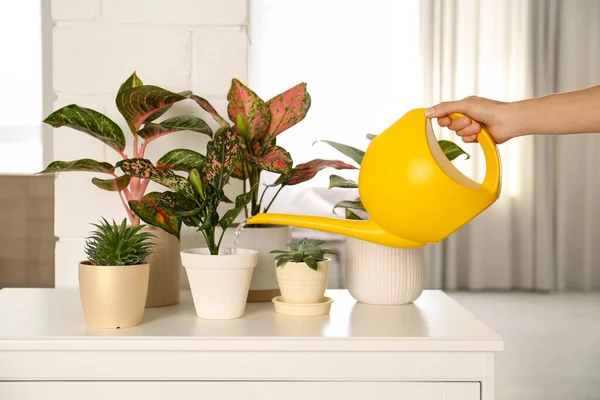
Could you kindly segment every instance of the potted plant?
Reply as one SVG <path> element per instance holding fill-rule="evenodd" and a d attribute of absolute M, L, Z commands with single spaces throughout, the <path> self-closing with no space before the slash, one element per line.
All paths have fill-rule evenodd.
<path fill-rule="evenodd" d="M 300 83 L 266 101 L 237 79 L 233 79 L 228 95 L 228 114 L 231 124 L 218 114 L 211 105 L 206 102 L 198 103 L 224 127 L 231 127 L 240 140 L 241 158 L 232 176 L 243 181 L 243 192 L 251 195 L 248 207 L 244 207 L 245 217 L 253 216 L 261 212 L 268 212 L 279 194 L 284 187 L 298 184 L 310 180 L 320 171 L 329 167 L 338 169 L 354 169 L 355 167 L 338 160 L 330 160 L 316 159 L 293 166 L 293 161 L 288 151 L 276 144 L 277 136 L 294 126 L 305 118 L 310 107 L 311 100 L 306 83 Z M 263 225 L 253 225 L 245 228 L 247 232 L 240 240 L 240 246 L 259 250 L 259 259 L 250 288 L 249 301 L 269 301 L 279 294 L 273 263 L 273 256 L 269 254 L 269 249 L 283 247 L 291 240 L 291 228 L 287 226 Z M 280 174 L 274 183 L 260 186 L 266 172 Z M 268 203 L 264 197 L 268 190 L 274 193 Z"/>
<path fill-rule="evenodd" d="M 78 268 L 80 296 L 84 315 L 88 328 L 97 329 L 116 329 L 137 326 L 142 322 L 148 289 L 149 275 L 149 266 L 148 261 L 154 245 L 152 233 L 142 231 L 143 225 L 128 226 L 125 218 L 119 226 L 114 221 L 111 225 L 104 218 L 100 224 L 93 224 L 97 229 L 86 239 L 85 250 L 88 259 L 80 263 Z"/>
<path fill-rule="evenodd" d="M 70 161 L 53 161 L 41 173 L 53 173 L 71 171 L 95 172 L 109 175 L 108 179 L 93 178 L 92 183 L 102 190 L 117 192 L 132 226 L 139 226 L 140 218 L 149 226 L 145 228 L 153 233 L 156 245 L 150 259 L 150 280 L 146 307 L 155 307 L 171 305 L 179 302 L 181 265 L 179 237 L 181 225 L 181 218 L 164 210 L 152 209 L 144 197 L 145 192 L 150 180 L 143 176 L 134 177 L 126 173 L 117 176 L 114 166 L 107 162 L 102 162 L 87 158 Z M 133 138 L 132 158 L 143 158 L 148 144 L 161 137 L 177 131 L 188 130 L 211 136 L 213 130 L 201 119 L 191 115 L 180 115 L 157 121 L 175 103 L 188 99 L 198 102 L 203 100 L 188 92 L 177 93 L 152 85 L 144 85 L 135 72 L 120 86 L 116 96 L 116 106 L 125 119 Z M 106 116 L 96 111 L 74 104 L 70 104 L 51 113 L 44 122 L 55 128 L 65 126 L 85 133 L 99 140 L 115 151 L 124 161 L 131 158 L 125 153 L 126 145 L 125 134 L 119 125 Z M 158 164 L 169 164 L 175 153 L 170 152 L 158 160 Z M 171 185 L 176 185 L 176 181 L 169 181 Z"/>
<path fill-rule="evenodd" d="M 223 191 L 242 155 L 238 138 L 230 128 L 222 127 L 215 132 L 211 141 L 207 143 L 205 156 L 190 150 L 179 150 L 179 156 L 173 158 L 172 167 L 188 173 L 187 179 L 175 174 L 170 170 L 153 167 L 148 160 L 140 159 L 123 160 L 116 165 L 132 176 L 143 176 L 174 189 L 170 191 L 149 193 L 145 200 L 154 208 L 169 211 L 170 215 L 176 215 L 187 225 L 202 233 L 206 243 L 206 247 L 188 249 L 181 252 L 182 262 L 187 274 L 196 310 L 199 317 L 211 319 L 235 319 L 243 315 L 252 275 L 258 259 L 258 252 L 254 249 L 222 247 L 224 233 L 243 210 L 250 200 L 254 190 L 238 195 L 233 205 L 226 211 L 222 210 L 225 203 L 230 203 Z"/>
<path fill-rule="evenodd" d="M 413 249 L 393 248 L 348 237 L 346 241 L 345 268 L 345 279 L 346 287 L 354 298 L 361 303 L 385 305 L 398 305 L 411 303 L 419 297 L 423 291 L 425 276 L 425 252 L 423 247 Z M 358 195 L 352 199 L 340 201 L 333 207 L 333 214 L 339 208 L 344 209 L 345 219 L 356 219 L 361 220 L 369 217 Z M 337 142 L 323 141 L 351 159 L 360 167 L 365 151 Z M 470 157 L 466 152 L 453 142 L 445 140 L 437 140 L 447 158 L 451 161 L 462 155 Z M 329 189 L 338 188 L 357 190 L 358 184 L 354 181 L 334 174 L 330 176 Z M 367 139 L 372 140 L 376 135 L 368 134 Z"/>
<path fill-rule="evenodd" d="M 321 315 L 328 313 L 331 307 L 332 299 L 324 296 L 328 283 L 331 259 L 326 257 L 326 254 L 337 254 L 335 250 L 320 248 L 325 242 L 321 240 L 310 241 L 306 238 L 300 240 L 295 240 L 288 243 L 289 250 L 274 250 L 269 253 L 275 254 L 276 268 L 276 275 L 279 287 L 281 291 L 281 296 L 273 298 L 277 313 L 300 316 Z"/>

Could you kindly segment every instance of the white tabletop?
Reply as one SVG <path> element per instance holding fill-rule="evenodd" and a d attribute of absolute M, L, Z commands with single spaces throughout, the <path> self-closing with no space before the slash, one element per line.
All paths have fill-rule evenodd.
<path fill-rule="evenodd" d="M 195 313 L 190 293 L 183 291 L 180 304 L 168 307 L 146 309 L 143 324 L 137 327 L 115 330 L 90 330 L 85 327 L 78 289 L 1 289 L 0 294 L 0 350 L 188 350 L 233 351 L 238 350 L 271 351 L 502 351 L 503 343 L 501 337 L 441 291 L 425 291 L 414 304 L 402 306 L 377 306 L 358 303 L 344 290 L 330 290 L 326 294 L 334 299 L 330 314 L 317 317 L 292 317 L 275 314 L 272 303 L 249 303 L 242 319 L 219 321 L 199 319 Z"/>

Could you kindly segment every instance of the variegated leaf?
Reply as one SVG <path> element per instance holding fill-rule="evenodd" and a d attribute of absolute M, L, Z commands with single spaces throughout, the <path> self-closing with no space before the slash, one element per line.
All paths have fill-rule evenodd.
<path fill-rule="evenodd" d="M 366 211 L 362 203 L 358 197 L 356 200 L 347 200 L 341 201 L 335 204 L 335 205 L 333 209 L 334 214 L 337 208 L 346 208 L 358 210 L 362 211 Z"/>
<path fill-rule="evenodd" d="M 152 115 L 175 103 L 186 99 L 186 97 L 159 87 L 151 85 L 146 85 L 135 87 L 125 90 L 117 95 L 116 104 L 118 109 L 127 122 L 132 132 L 137 132 L 142 124 Z"/>
<path fill-rule="evenodd" d="M 333 147 L 340 152 L 350 158 L 354 161 L 359 165 L 361 165 L 365 152 L 348 145 L 326 140 L 321 141 L 326 143 Z"/>
<path fill-rule="evenodd" d="M 455 143 L 451 141 L 445 140 L 438 140 L 438 143 L 443 151 L 447 158 L 451 161 L 462 155 L 466 155 L 465 159 L 469 159 L 470 155 L 467 153 L 460 147 Z"/>
<path fill-rule="evenodd" d="M 251 200 L 253 192 L 257 189 L 256 184 L 250 191 L 241 194 L 236 197 L 234 208 L 228 210 L 223 216 L 219 222 L 219 224 L 223 229 L 227 229 L 235 219 Z"/>
<path fill-rule="evenodd" d="M 155 192 L 151 192 L 144 196 L 142 200 L 131 200 L 128 203 L 133 212 L 143 221 L 148 224 L 159 228 L 175 236 L 179 239 L 181 226 L 181 218 L 170 211 L 159 205 L 161 193 Z"/>
<path fill-rule="evenodd" d="M 39 172 L 40 174 L 45 173 L 51 173 L 67 171 L 85 171 L 106 173 L 110 173 L 114 172 L 114 168 L 111 164 L 104 162 L 100 162 L 90 159 L 79 159 L 81 160 L 69 161 L 55 161 L 49 164 L 43 171 Z"/>
<path fill-rule="evenodd" d="M 205 156 L 192 150 L 184 149 L 176 149 L 167 153 L 157 161 L 157 168 L 162 168 L 189 172 L 190 170 L 195 169 L 200 170 L 205 159 Z"/>
<path fill-rule="evenodd" d="M 187 130 L 202 133 L 212 137 L 212 129 L 201 119 L 194 116 L 187 115 L 183 116 L 178 116 L 167 119 L 159 123 L 146 123 L 142 129 L 136 133 L 147 141 L 153 140 L 157 138 L 174 132 Z"/>
<path fill-rule="evenodd" d="M 160 196 L 155 196 L 157 199 L 157 204 L 162 207 L 173 212 L 175 214 L 181 216 L 189 216 L 196 215 L 200 210 L 199 205 L 194 200 L 189 198 L 178 192 L 165 191 L 167 192 L 160 193 Z"/>
<path fill-rule="evenodd" d="M 196 95 L 192 95 L 191 98 L 204 110 L 210 114 L 221 127 L 230 127 L 229 123 L 223 118 L 219 114 L 213 106 L 205 99 Z"/>
<path fill-rule="evenodd" d="M 232 132 L 231 128 L 220 128 L 214 135 L 213 139 L 207 144 L 207 150 L 206 159 L 200 171 L 201 177 L 204 182 L 211 185 L 215 190 L 220 191 L 228 181 L 232 173 L 239 162 L 241 157 L 241 152 L 237 136 Z"/>
<path fill-rule="evenodd" d="M 288 174 L 292 168 L 293 162 L 290 154 L 284 148 L 277 146 L 273 146 L 265 155 L 258 157 L 247 153 L 245 155 L 248 161 L 259 169 L 275 173 Z"/>
<path fill-rule="evenodd" d="M 282 175 L 274 182 L 273 186 L 281 184 L 289 186 L 298 184 L 310 180 L 321 170 L 331 167 L 339 170 L 350 169 L 356 169 L 356 167 L 337 160 L 329 160 L 315 159 L 303 164 L 299 164 L 291 170 L 287 176 Z"/>
<path fill-rule="evenodd" d="M 135 87 L 143 86 L 143 84 L 142 80 L 138 77 L 136 72 L 134 71 L 132 75 L 121 85 L 118 91 L 118 94 L 128 89 Z"/>
<path fill-rule="evenodd" d="M 330 176 L 329 187 L 329 189 L 334 188 L 358 188 L 358 184 L 355 182 L 335 174 Z"/>
<path fill-rule="evenodd" d="M 101 189 L 109 191 L 121 191 L 129 185 L 131 177 L 128 175 L 123 175 L 113 179 L 100 179 L 96 177 L 92 178 L 92 183 Z"/>
<path fill-rule="evenodd" d="M 238 112 L 242 114 L 248 127 L 248 132 L 249 140 L 259 140 L 268 135 L 268 128 L 271 120 L 269 108 L 265 102 L 255 93 L 243 84 L 238 79 L 233 79 L 232 84 L 227 96 L 228 102 L 228 115 L 231 121 L 236 121 Z"/>
<path fill-rule="evenodd" d="M 149 160 L 141 158 L 133 158 L 119 161 L 117 165 L 124 173 L 136 178 L 145 179 L 149 179 L 173 190 L 178 191 L 189 197 L 194 197 L 194 191 L 190 183 L 184 178 L 175 174 L 170 170 L 156 168 Z"/>
<path fill-rule="evenodd" d="M 125 148 L 126 143 L 124 134 L 121 128 L 112 120 L 99 112 L 86 108 L 80 107 L 74 104 L 71 104 L 60 109 L 49 115 L 43 122 L 55 127 L 66 126 L 71 128 L 88 134 L 115 149 L 122 152 Z"/>
<path fill-rule="evenodd" d="M 270 122 L 268 130 L 268 134 L 272 137 L 276 136 L 280 133 L 288 129 L 304 119 L 311 105 L 311 99 L 309 94 L 306 90 L 306 83 L 301 83 L 267 101 L 267 105 L 270 111 Z"/>

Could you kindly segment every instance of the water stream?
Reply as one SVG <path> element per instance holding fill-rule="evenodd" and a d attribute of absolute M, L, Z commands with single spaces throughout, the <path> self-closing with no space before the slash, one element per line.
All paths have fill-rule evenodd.
<path fill-rule="evenodd" d="M 228 249 L 227 254 L 230 255 L 235 255 L 240 237 L 243 231 L 243 230 L 247 223 L 247 220 L 244 220 L 243 222 L 239 224 L 234 233 L 233 241 L 231 249 Z"/>

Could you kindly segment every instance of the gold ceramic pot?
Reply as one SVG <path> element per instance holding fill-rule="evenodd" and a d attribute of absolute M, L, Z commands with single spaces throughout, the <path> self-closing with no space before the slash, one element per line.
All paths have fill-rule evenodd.
<path fill-rule="evenodd" d="M 87 260 L 79 264 L 79 287 L 84 316 L 88 327 L 92 329 L 113 329 L 133 327 L 141 324 L 143 318 L 148 290 L 149 276 L 149 264 L 144 264 L 132 266 L 92 266 Z"/>

